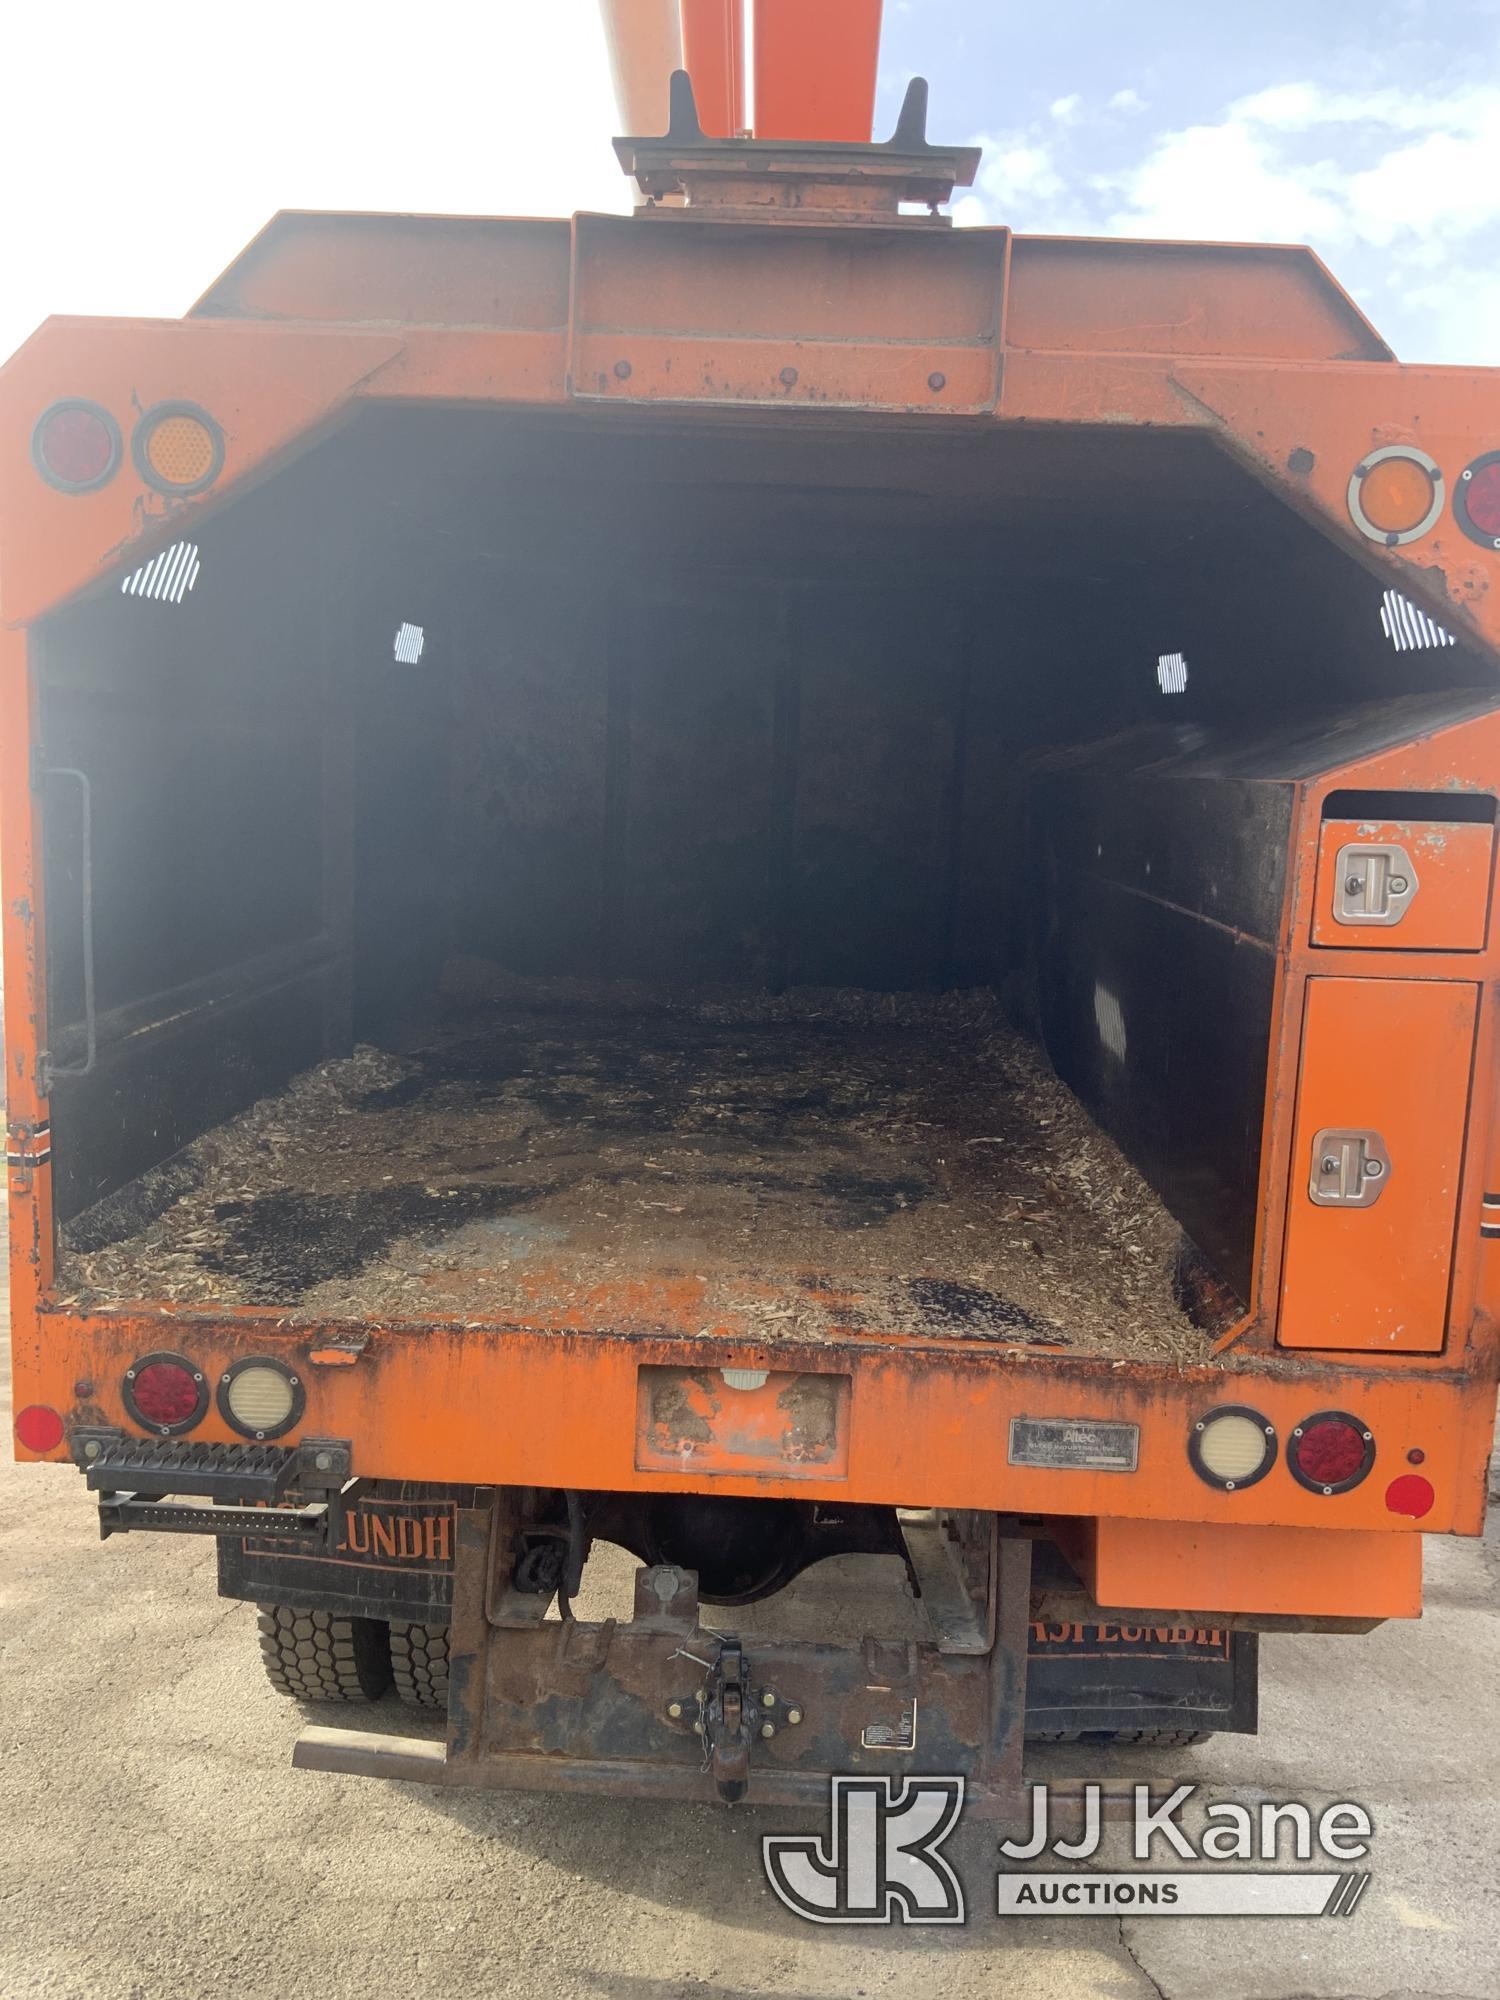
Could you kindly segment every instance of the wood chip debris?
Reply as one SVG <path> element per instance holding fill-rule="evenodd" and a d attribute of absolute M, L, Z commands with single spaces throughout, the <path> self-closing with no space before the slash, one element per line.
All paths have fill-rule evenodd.
<path fill-rule="evenodd" d="M 520 981 L 468 961 L 449 980 L 442 1022 L 390 1049 L 367 1047 L 311 1070 L 85 1214 L 65 1232 L 58 1280 L 83 1304 L 153 1301 L 277 1305 L 292 1319 L 753 1331 L 767 1339 L 936 1335 L 1187 1364 L 1205 1358 L 1208 1340 L 1179 1307 L 1173 1276 L 1182 1234 L 1153 1192 L 985 992 L 934 997 L 804 989 L 773 997 Z"/>

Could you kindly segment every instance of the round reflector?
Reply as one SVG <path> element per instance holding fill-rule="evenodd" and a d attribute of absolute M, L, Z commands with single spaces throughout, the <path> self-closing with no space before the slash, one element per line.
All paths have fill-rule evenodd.
<path fill-rule="evenodd" d="M 178 403 L 157 405 L 140 420 L 132 436 L 132 454 L 140 476 L 159 492 L 178 497 L 194 495 L 212 484 L 222 469 L 224 450 L 222 431 L 212 418 L 195 405 Z"/>
<path fill-rule="evenodd" d="M 1394 1479 L 1386 1489 L 1386 1504 L 1389 1511 L 1420 1519 L 1430 1511 L 1435 1501 L 1435 1491 L 1431 1482 L 1421 1475 L 1405 1474 Z"/>
<path fill-rule="evenodd" d="M 228 1422 L 241 1433 L 259 1439 L 278 1436 L 293 1426 L 300 1417 L 305 1402 L 300 1378 L 280 1361 L 254 1357 L 235 1364 L 221 1376 L 218 1397 L 219 1407 Z"/>
<path fill-rule="evenodd" d="M 1460 526 L 1469 537 L 1489 547 L 1500 548 L 1500 451 L 1492 451 L 1474 460 L 1461 474 L 1455 493 L 1454 512 Z"/>
<path fill-rule="evenodd" d="M 64 1436 L 63 1420 L 57 1411 L 48 1406 L 32 1405 L 23 1408 L 15 1417 L 15 1431 L 20 1444 L 33 1453 L 46 1453 L 56 1448 Z"/>
<path fill-rule="evenodd" d="M 1392 445 L 1373 451 L 1355 468 L 1348 485 L 1347 506 L 1356 526 L 1369 538 L 1390 547 L 1409 543 L 1429 531 L 1441 513 L 1445 484 L 1436 462 L 1427 454 L 1410 445 Z"/>
<path fill-rule="evenodd" d="M 34 425 L 31 445 L 33 462 L 44 478 L 57 489 L 74 494 L 92 491 L 106 483 L 119 465 L 121 450 L 120 430 L 109 413 L 91 402 L 70 399 L 51 404 Z"/>
<path fill-rule="evenodd" d="M 136 1423 L 161 1435 L 173 1435 L 194 1427 L 207 1412 L 208 1390 L 204 1375 L 190 1361 L 175 1353 L 154 1353 L 139 1359 L 126 1371 L 122 1387 L 126 1410 Z"/>
<path fill-rule="evenodd" d="M 1325 1495 L 1343 1493 L 1360 1484 L 1374 1463 L 1375 1447 L 1373 1436 L 1358 1419 L 1345 1412 L 1335 1410 L 1315 1413 L 1293 1429 L 1288 1445 L 1288 1464 L 1294 1476 L 1306 1489 Z"/>
<path fill-rule="evenodd" d="M 1258 1411 L 1240 1406 L 1222 1406 L 1195 1423 L 1189 1438 L 1189 1457 L 1195 1471 L 1205 1482 L 1229 1493 L 1256 1483 L 1269 1472 L 1278 1452 L 1275 1428 Z"/>

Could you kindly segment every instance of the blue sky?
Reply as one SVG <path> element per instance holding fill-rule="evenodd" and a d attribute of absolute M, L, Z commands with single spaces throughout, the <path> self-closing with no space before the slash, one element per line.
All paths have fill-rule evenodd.
<path fill-rule="evenodd" d="M 975 194 L 955 207 L 959 221 L 1002 222 L 1030 231 L 1311 242 L 1405 360 L 1500 364 L 1500 4 L 1495 0 L 1264 1 L 1239 9 L 1164 0 L 1023 6 L 1007 0 L 888 0 L 876 128 L 885 135 L 909 74 L 926 74 L 932 85 L 931 135 L 940 139 L 981 138 L 987 151 Z"/>
<path fill-rule="evenodd" d="M 985 143 L 981 181 L 955 218 L 1035 230 L 1312 242 L 1406 360 L 1500 363 L 1500 0 L 1262 0 L 1239 10 L 1168 0 L 1086 5 L 1051 0 L 887 0 L 877 137 L 888 133 L 907 76 L 931 79 L 933 137 Z M 616 126 L 596 0 L 434 0 L 418 18 L 407 0 L 364 0 L 359 9 L 316 0 L 154 0 L 148 17 L 113 0 L 66 0 L 66 4 L 11 8 L 4 35 L 8 75 L 18 80 L 0 124 L 0 357 L 51 312 L 178 316 L 278 207 L 540 214 L 629 206 L 608 142 Z"/>

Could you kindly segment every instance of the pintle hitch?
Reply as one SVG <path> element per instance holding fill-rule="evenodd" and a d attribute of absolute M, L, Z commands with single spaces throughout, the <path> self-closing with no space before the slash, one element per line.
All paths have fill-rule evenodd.
<path fill-rule="evenodd" d="M 706 1767 L 711 1771 L 717 1793 L 726 1803 L 736 1803 L 745 1796 L 749 1782 L 749 1758 L 752 1726 L 747 1664 L 739 1639 L 727 1635 L 720 1643 L 702 1701 Z"/>

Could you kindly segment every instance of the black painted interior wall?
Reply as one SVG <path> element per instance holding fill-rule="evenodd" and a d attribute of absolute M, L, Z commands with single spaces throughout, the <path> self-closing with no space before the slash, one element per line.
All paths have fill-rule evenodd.
<path fill-rule="evenodd" d="M 67 1218 L 317 1058 L 409 1023 L 456 954 L 524 975 L 752 985 L 996 986 L 1234 1284 L 1248 1268 L 1275 937 L 1294 779 L 1314 769 L 1328 719 L 1368 714 L 1397 741 L 1436 689 L 1484 688 L 1490 669 L 1463 648 L 1399 657 L 1379 632 L 1379 582 L 1206 444 L 1141 435 L 879 428 L 834 421 L 601 422 L 401 411 L 369 416 L 200 526 L 202 577 L 181 607 L 122 597 L 117 583 L 54 619 L 39 637 L 44 761 L 91 775 L 99 1056 L 92 1075 L 59 1077 L 52 1097 L 59 1214 Z M 43 779 L 53 1056 L 64 1069 L 81 1061 L 81 863 L 75 786 Z M 1187 656 L 1188 692 L 1162 696 L 1155 661 L 1168 650 Z M 403 619 L 424 627 L 421 661 L 398 664 L 391 641 Z"/>

